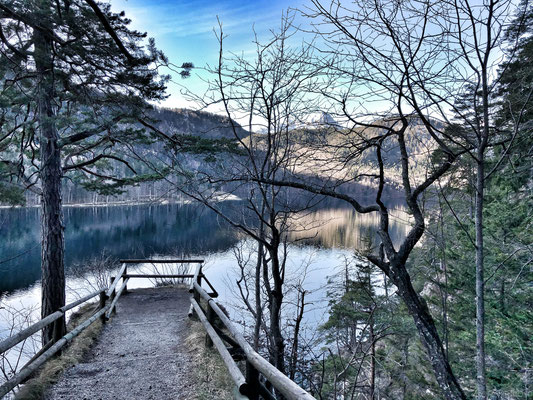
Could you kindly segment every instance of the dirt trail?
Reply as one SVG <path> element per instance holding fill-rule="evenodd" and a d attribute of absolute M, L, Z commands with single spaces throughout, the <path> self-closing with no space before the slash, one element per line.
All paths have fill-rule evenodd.
<path fill-rule="evenodd" d="M 193 399 L 194 383 L 192 377 L 192 356 L 186 349 L 185 340 L 188 329 L 187 313 L 189 305 L 189 294 L 185 289 L 167 288 L 139 289 L 122 296 L 118 302 L 117 313 L 104 327 L 100 335 L 83 362 L 70 368 L 46 394 L 44 398 L 50 400 L 67 399 L 88 400 L 129 399 Z"/>

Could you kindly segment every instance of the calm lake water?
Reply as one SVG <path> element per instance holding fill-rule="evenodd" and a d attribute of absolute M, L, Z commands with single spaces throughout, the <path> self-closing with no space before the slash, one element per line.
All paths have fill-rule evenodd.
<path fill-rule="evenodd" d="M 180 257 L 206 259 L 204 271 L 219 293 L 221 301 L 236 310 L 239 306 L 235 281 L 239 277 L 234 251 L 236 247 L 246 250 L 252 248 L 250 241 L 233 229 L 213 212 L 198 204 L 148 205 L 65 208 L 67 303 L 95 289 L 90 287 L 95 279 L 83 275 L 83 268 L 90 260 L 104 253 L 115 258 L 143 258 Z M 305 320 L 314 328 L 325 316 L 325 286 L 328 277 L 336 274 L 348 258 L 371 237 L 375 236 L 375 228 L 378 222 L 376 215 L 358 215 L 350 207 L 332 203 L 323 203 L 317 209 L 297 216 L 298 229 L 290 236 L 295 242 L 289 248 L 289 260 L 287 268 L 287 285 L 301 285 L 309 292 L 306 298 L 311 304 Z M 4 315 L 7 309 L 33 310 L 32 319 L 38 319 L 40 300 L 40 241 L 38 208 L 0 209 L 0 338 L 5 337 L 9 328 L 9 316 Z M 404 214 L 400 209 L 390 223 L 397 242 L 407 231 Z M 232 217 L 246 219 L 242 204 L 236 200 L 219 204 Z M 129 288 L 153 286 L 154 280 L 138 279 L 129 281 Z M 142 264 L 138 269 L 144 271 L 152 270 L 152 266 Z M 306 233 L 298 230 L 303 226 L 307 227 Z"/>
<path fill-rule="evenodd" d="M 241 241 L 243 237 L 213 212 L 198 204 L 144 205 L 101 207 L 65 207 L 65 234 L 66 246 L 65 263 L 68 276 L 73 264 L 80 264 L 103 253 L 116 258 L 149 258 L 155 255 L 165 256 L 206 257 L 212 262 Z M 40 251 L 39 208 L 34 208 L 0 209 L 0 299 L 4 299 L 22 291 L 32 288 L 40 279 Z M 298 217 L 298 224 L 307 228 L 306 232 L 299 231 L 292 234 L 290 238 L 304 242 L 297 245 L 299 249 L 310 247 L 317 255 L 330 249 L 354 249 L 362 246 L 365 239 L 373 235 L 378 221 L 375 214 L 359 215 L 349 207 L 326 205 Z M 407 227 L 400 214 L 392 223 L 393 236 L 398 240 L 405 235 Z M 220 207 L 234 217 L 242 213 L 242 205 L 238 202 L 228 202 Z"/>

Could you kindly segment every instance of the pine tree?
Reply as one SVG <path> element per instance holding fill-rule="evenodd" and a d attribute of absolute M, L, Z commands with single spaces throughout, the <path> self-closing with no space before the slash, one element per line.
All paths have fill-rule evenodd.
<path fill-rule="evenodd" d="M 328 319 L 320 328 L 325 335 L 326 344 L 334 344 L 335 351 L 329 351 L 324 373 L 326 385 L 321 395 L 326 397 L 331 395 L 335 398 L 361 392 L 370 399 L 376 398 L 376 348 L 378 343 L 383 337 L 388 328 L 388 324 L 384 320 L 385 304 L 386 296 L 377 294 L 378 286 L 383 292 L 383 285 L 378 283 L 375 266 L 356 258 L 355 265 L 346 263 L 342 285 L 329 281 L 330 288 L 328 295 L 329 300 Z M 332 385 L 326 382 L 333 382 Z"/>
<path fill-rule="evenodd" d="M 112 188 L 129 182 L 112 174 L 109 159 L 132 169 L 122 153 L 114 151 L 118 144 L 121 149 L 138 141 L 147 142 L 146 134 L 132 123 L 145 116 L 150 107 L 146 100 L 158 101 L 164 98 L 166 76 L 159 76 L 158 69 L 168 62 L 151 39 L 146 40 L 146 35 L 128 28 L 129 21 L 124 15 L 111 12 L 110 5 L 91 0 L 54 2 L 50 0 L 12 0 L 0 3 L 0 68 L 7 73 L 1 78 L 2 90 L 0 97 L 6 105 L 0 140 L 3 167 L 6 172 L 3 183 L 15 177 L 20 185 L 40 192 L 42 200 L 42 317 L 48 315 L 65 304 L 64 249 L 64 234 L 61 187 L 63 176 L 75 174 L 79 180 Z M 43 343 L 57 339 L 65 333 L 65 321 L 61 320 L 43 332 Z M 12 129 L 4 132 L 9 123 Z"/>

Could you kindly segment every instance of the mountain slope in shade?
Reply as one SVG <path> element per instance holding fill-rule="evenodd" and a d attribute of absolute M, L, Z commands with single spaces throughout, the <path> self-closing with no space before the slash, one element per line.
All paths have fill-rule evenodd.
<path fill-rule="evenodd" d="M 239 138 L 247 137 L 250 134 L 235 121 L 231 121 L 228 117 L 210 113 L 205 111 L 196 111 L 188 109 L 176 109 L 156 108 L 153 113 L 153 117 L 158 120 L 157 128 L 170 135 L 178 134 L 200 136 L 206 139 L 235 139 L 234 128 Z"/>

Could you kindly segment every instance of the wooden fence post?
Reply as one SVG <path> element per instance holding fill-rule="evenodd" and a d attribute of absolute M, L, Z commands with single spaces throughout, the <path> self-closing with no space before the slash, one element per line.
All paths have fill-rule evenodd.
<path fill-rule="evenodd" d="M 201 286 L 202 272 L 201 268 L 200 266 L 200 270 L 196 278 L 196 283 L 200 286 Z M 193 295 L 194 299 L 196 300 L 199 305 L 200 303 L 200 294 L 195 288 Z"/>
<path fill-rule="evenodd" d="M 126 275 L 128 270 L 127 265 L 128 264 L 126 264 L 123 275 L 122 274 L 123 281 L 124 279 L 124 275 Z M 127 285 L 126 285 L 123 290 L 123 294 L 126 294 L 127 292 Z"/>
<path fill-rule="evenodd" d="M 62 315 L 64 316 L 54 322 L 53 323 L 53 333 L 52 342 L 55 343 L 59 341 L 63 336 L 62 331 L 62 326 L 65 322 L 65 315 Z M 61 354 L 60 350 L 57 355 Z"/>
<path fill-rule="evenodd" d="M 114 299 L 116 292 L 116 290 L 114 289 L 109 297 L 110 302 L 111 301 Z M 110 278 L 110 287 L 112 286 L 115 280 L 115 278 L 116 277 L 112 276 Z M 108 312 L 111 314 L 115 315 L 116 313 L 116 308 L 114 308 Z"/>
<path fill-rule="evenodd" d="M 246 379 L 248 386 L 249 391 L 247 394 L 250 400 L 259 400 L 259 388 L 260 384 L 259 377 L 259 373 L 255 367 L 248 361 L 246 361 Z"/>
<path fill-rule="evenodd" d="M 103 309 L 105 307 L 107 298 L 106 292 L 104 289 L 101 293 L 100 291 L 99 300 L 99 310 Z M 107 318 L 106 317 L 104 312 L 100 318 L 102 322 L 103 323 L 107 322 Z"/>
<path fill-rule="evenodd" d="M 216 315 L 210 304 L 210 302 L 207 302 L 207 309 L 206 315 L 208 322 L 212 325 L 210 326 L 214 326 L 215 318 Z M 213 342 L 209 335 L 207 333 L 206 336 L 206 345 L 209 349 L 213 346 Z"/>

